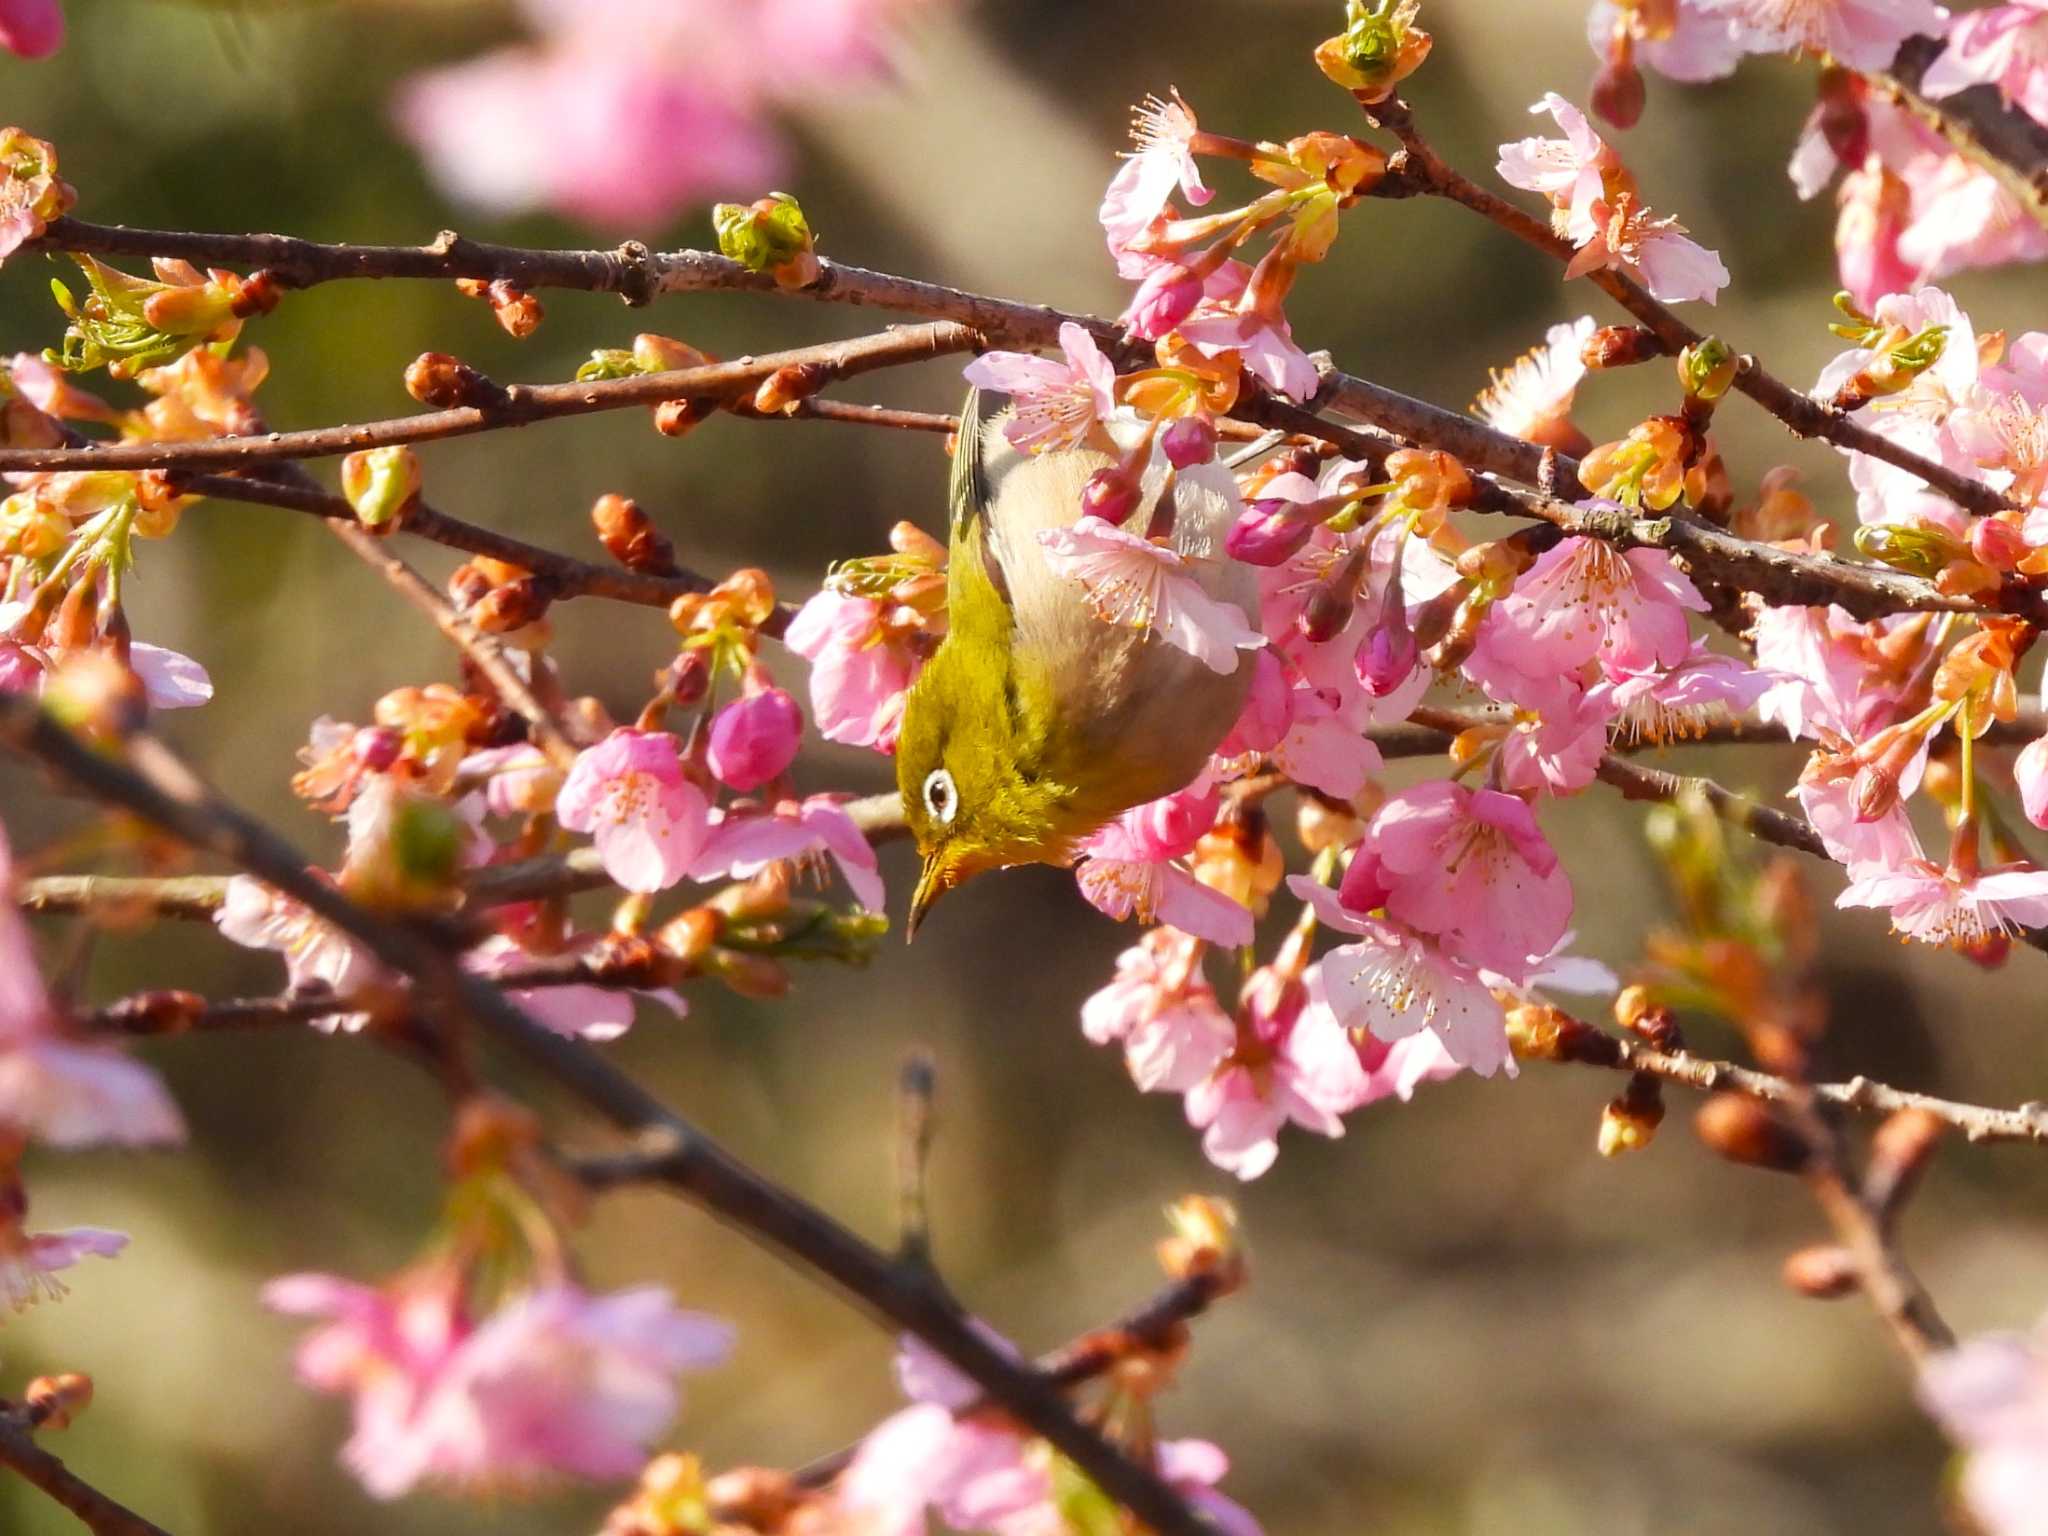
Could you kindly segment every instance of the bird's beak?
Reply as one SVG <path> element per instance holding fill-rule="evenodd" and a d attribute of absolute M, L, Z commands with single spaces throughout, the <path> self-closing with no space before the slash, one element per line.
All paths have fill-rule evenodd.
<path fill-rule="evenodd" d="M 927 912 L 937 899 L 957 883 L 957 869 L 941 850 L 928 855 L 924 860 L 920 877 L 911 899 L 906 922 L 906 943 L 913 940 Z"/>

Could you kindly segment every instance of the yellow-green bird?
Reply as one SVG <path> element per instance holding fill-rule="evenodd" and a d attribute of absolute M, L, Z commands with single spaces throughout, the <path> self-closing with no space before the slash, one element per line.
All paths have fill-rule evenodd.
<path fill-rule="evenodd" d="M 906 924 L 911 936 L 937 897 L 984 870 L 1029 863 L 1067 864 L 1079 841 L 1131 807 L 1181 789 L 1193 780 L 1243 709 L 1252 671 L 1248 657 L 1225 675 L 1167 643 L 1148 625 L 1105 622 L 1081 584 L 1058 575 L 1047 563 L 1038 534 L 1077 521 L 1089 477 L 1116 462 L 1109 452 L 1080 448 L 1021 454 L 1003 437 L 1001 417 L 983 423 L 977 390 L 963 408 L 952 468 L 947 634 L 907 694 L 896 753 L 899 788 L 923 863 Z M 1172 482 L 1172 548 L 1189 559 L 1206 592 L 1257 616 L 1254 573 L 1221 553 L 1233 508 L 1216 486 L 1183 473 Z M 1161 489 L 1154 475 L 1126 526 L 1140 531 L 1154 524 Z"/>

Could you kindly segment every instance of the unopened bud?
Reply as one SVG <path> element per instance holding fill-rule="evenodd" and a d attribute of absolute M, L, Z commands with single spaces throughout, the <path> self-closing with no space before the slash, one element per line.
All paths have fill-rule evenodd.
<path fill-rule="evenodd" d="M 1628 130 L 1639 121 L 1646 104 L 1646 89 L 1643 77 L 1628 49 L 1616 49 L 1606 60 L 1596 74 L 1590 92 L 1591 106 L 1600 117 L 1617 129 Z"/>
<path fill-rule="evenodd" d="M 666 437 L 681 438 L 704 420 L 713 408 L 710 403 L 691 399 L 679 399 L 660 402 L 652 408 L 652 417 L 657 432 Z"/>
<path fill-rule="evenodd" d="M 64 1373 L 32 1379 L 24 1390 L 24 1401 L 31 1422 L 38 1428 L 61 1430 L 66 1428 L 91 1404 L 94 1389 L 91 1377 L 82 1373 Z"/>
<path fill-rule="evenodd" d="M 1601 328 L 1592 333 L 1582 347 L 1581 360 L 1585 367 L 1594 371 L 1634 365 L 1664 354 L 1665 348 L 1654 332 L 1644 327 L 1631 325 L 1615 325 Z"/>
<path fill-rule="evenodd" d="M 1541 1003 L 1523 1003 L 1507 1010 L 1506 1027 L 1511 1049 L 1518 1060 L 1563 1062 L 1572 1061 L 1611 1066 L 1620 1060 L 1620 1047 L 1612 1038 L 1560 1009 Z"/>
<path fill-rule="evenodd" d="M 630 355 L 635 367 L 642 373 L 667 372 L 709 366 L 717 361 L 716 357 L 677 339 L 654 333 L 639 333 L 634 338 Z"/>
<path fill-rule="evenodd" d="M 1971 524 L 1970 551 L 1976 559 L 1995 570 L 2005 572 L 2012 570 L 2029 551 L 2023 534 L 2018 526 L 2003 514 L 1978 518 Z"/>
<path fill-rule="evenodd" d="M 1643 1073 L 1632 1074 L 1623 1092 L 1603 1108 L 1596 1144 L 1599 1155 L 1611 1157 L 1646 1148 L 1652 1141 L 1664 1115 L 1660 1080 Z"/>
<path fill-rule="evenodd" d="M 765 415 L 792 413 L 800 402 L 814 394 L 831 380 L 831 370 L 820 362 L 787 365 L 778 369 L 759 385 L 752 400 L 753 410 Z"/>
<path fill-rule="evenodd" d="M 488 303 L 500 327 L 516 339 L 525 339 L 536 331 L 544 318 L 544 307 L 535 295 L 516 286 L 511 280 L 502 278 L 486 282 L 479 279 L 457 279 L 457 288 L 467 296 L 482 299 Z"/>
<path fill-rule="evenodd" d="M 1801 1249 L 1788 1256 L 1782 1268 L 1782 1277 L 1787 1286 L 1805 1297 L 1818 1300 L 1838 1299 L 1856 1293 L 1860 1282 L 1854 1259 L 1844 1248 L 1830 1244 L 1820 1244 Z"/>
<path fill-rule="evenodd" d="M 723 930 L 723 917 L 709 906 L 698 906 L 684 911 L 658 929 L 652 939 L 660 952 L 693 969 L 712 948 Z"/>
<path fill-rule="evenodd" d="M 471 366 L 450 355 L 436 352 L 426 352 L 417 357 L 405 370 L 404 383 L 409 394 L 417 401 L 433 409 L 474 408 L 482 410 L 503 405 L 505 397 L 503 388 Z"/>
<path fill-rule="evenodd" d="M 797 199 L 786 193 L 775 192 L 749 205 L 716 204 L 712 216 L 720 252 L 753 272 L 769 272 L 780 287 L 797 288 L 816 280 L 821 267 L 813 251 L 814 237 Z"/>
<path fill-rule="evenodd" d="M 1217 431 L 1214 419 L 1206 414 L 1177 417 L 1163 429 L 1158 439 L 1161 452 L 1175 469 L 1188 469 L 1208 462 L 1213 457 L 1217 442 Z"/>
<path fill-rule="evenodd" d="M 1735 1093 L 1717 1093 L 1710 1096 L 1696 1115 L 1695 1128 L 1704 1143 L 1721 1156 L 1733 1162 L 1787 1172 L 1798 1172 L 1807 1167 L 1812 1151 L 1803 1137 L 1776 1112 L 1759 1101 Z"/>
<path fill-rule="evenodd" d="M 473 562 L 465 562 L 450 573 L 445 587 L 451 603 L 458 609 L 466 611 L 484 598 L 494 585 L 490 577 Z"/>
<path fill-rule="evenodd" d="M 422 482 L 420 465 L 410 446 L 393 445 L 351 453 L 343 459 L 340 474 L 342 492 L 362 526 L 377 531 L 397 529 L 418 503 Z"/>
<path fill-rule="evenodd" d="M 674 549 L 633 499 L 607 492 L 598 498 L 592 507 L 591 518 L 599 539 L 606 551 L 622 565 L 631 570 L 653 574 L 671 574 L 674 569 Z"/>
<path fill-rule="evenodd" d="M 1139 487 L 1130 475 L 1118 467 L 1109 466 L 1097 470 L 1091 475 L 1082 492 L 1082 512 L 1114 525 L 1121 525 L 1136 509 L 1140 493 Z"/>
<path fill-rule="evenodd" d="M 1263 567 L 1278 567 L 1298 552 L 1310 539 L 1319 525 L 1318 507 L 1281 498 L 1264 498 L 1251 501 L 1226 533 L 1225 552 L 1242 563 Z"/>
<path fill-rule="evenodd" d="M 491 589 L 469 610 L 472 621 L 480 631 L 490 634 L 508 634 L 536 622 L 544 616 L 553 599 L 553 584 L 538 577 L 528 575 Z"/>

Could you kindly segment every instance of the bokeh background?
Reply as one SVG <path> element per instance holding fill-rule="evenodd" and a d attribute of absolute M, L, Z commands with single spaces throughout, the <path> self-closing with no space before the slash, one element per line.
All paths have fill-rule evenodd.
<path fill-rule="evenodd" d="M 888 1233 L 894 1073 L 915 1046 L 938 1060 L 942 1125 L 933 1171 L 937 1252 L 962 1295 L 1026 1347 L 1048 1347 L 1148 1293 L 1161 1204 L 1189 1190 L 1232 1193 L 1254 1249 L 1255 1283 L 1210 1319 L 1162 1418 L 1167 1433 L 1213 1436 L 1236 1461 L 1227 1489 L 1288 1536 L 1596 1536 L 1927 1532 L 1946 1455 L 1868 1309 L 1795 1300 L 1776 1279 L 1781 1256 L 1820 1230 L 1797 1182 L 1723 1165 L 1688 1134 L 1684 1100 L 1648 1153 L 1608 1163 L 1592 1147 L 1609 1077 L 1536 1067 L 1516 1082 L 1461 1080 L 1356 1116 L 1341 1142 L 1289 1135 L 1275 1171 L 1241 1190 L 1205 1163 L 1172 1098 L 1138 1096 L 1115 1054 L 1085 1044 L 1075 1014 L 1129 937 L 1080 904 L 1065 876 L 1042 870 L 991 880 L 949 899 L 913 952 L 889 942 L 867 971 L 808 970 L 787 1002 L 758 1006 L 701 986 L 684 1021 L 648 1015 L 614 1055 L 740 1153 L 872 1235 Z M 53 1368 L 90 1371 L 100 1400 L 57 1446 L 79 1469 L 181 1535 L 590 1531 L 614 1489 L 476 1506 L 424 1496 L 379 1508 L 334 1465 L 347 1413 L 291 1381 L 292 1326 L 255 1305 L 266 1276 L 308 1267 L 374 1277 L 406 1261 L 435 1215 L 444 1107 L 426 1076 L 372 1045 L 306 1033 L 197 1038 L 149 1049 L 192 1118 L 182 1156 L 37 1158 L 29 1169 L 38 1226 L 115 1225 L 135 1235 L 128 1254 L 75 1271 L 74 1295 L 0 1328 L 0 1392 Z M 935 12 L 911 30 L 898 85 L 818 99 L 790 117 L 799 193 L 831 256 L 1001 293 L 1110 313 L 1122 303 L 1092 218 L 1132 101 L 1176 83 L 1214 128 L 1259 138 L 1356 123 L 1307 58 L 1340 11 L 1334 0 L 989 1 Z M 53 63 L 0 62 L 0 116 L 57 142 L 85 218 L 359 240 L 422 240 L 441 227 L 531 243 L 599 243 L 567 224 L 469 219 L 439 200 L 386 115 L 395 79 L 506 35 L 506 10 L 453 3 L 211 9 L 142 0 L 72 0 L 72 41 Z M 430 494 L 457 514 L 592 555 L 586 509 L 603 490 L 638 497 L 699 570 L 760 563 L 800 597 L 833 558 L 876 550 L 899 517 L 940 527 L 944 462 L 933 441 L 848 427 L 717 423 L 672 443 L 627 411 L 426 448 Z M 327 859 L 339 836 L 288 796 L 293 751 L 315 714 L 358 720 L 388 687 L 455 676 L 440 640 L 320 530 L 285 512 L 203 504 L 134 580 L 136 632 L 202 658 L 220 694 L 165 728 L 222 784 Z M 794 1462 L 853 1437 L 895 1405 L 883 1332 L 734 1234 L 679 1205 L 630 1194 L 603 1202 L 581 1245 L 594 1283 L 657 1281 L 741 1326 L 732 1364 L 696 1382 L 675 1440 L 716 1464 Z M 390 283 L 323 286 L 249 329 L 274 362 L 262 399 L 280 427 L 404 412 L 401 367 L 426 347 L 458 352 L 502 379 L 564 378 L 589 350 L 652 327 L 729 356 L 857 331 L 873 317 L 762 297 L 689 296 L 634 314 L 607 300 L 550 292 L 541 333 L 519 345 L 446 286 Z M 1811 67 L 1756 59 L 1728 84 L 1653 91 L 1624 149 L 1656 206 L 1678 212 L 1736 275 L 1711 323 L 1800 382 L 1830 354 L 1831 206 L 1796 202 L 1781 167 L 1811 96 Z M 1291 305 L 1298 336 L 1376 379 L 1452 406 L 1596 293 L 1457 209 L 1366 203 Z M 1887 939 L 1871 917 L 1826 915 L 1825 969 L 1837 1017 L 1827 1064 L 1965 1097 L 2012 1103 L 2044 1093 L 2038 956 L 1995 974 Z M 1959 1329 L 2024 1325 L 2048 1297 L 2048 1164 L 2035 1152 L 1952 1147 L 1910 1214 L 1909 1249 Z M 1576 0 L 1431 0 L 1437 50 L 1411 94 L 1442 150 L 1481 173 L 1545 88 L 1581 97 L 1593 66 Z M 1634 808 L 1598 791 L 1547 815 L 1578 888 L 1581 948 L 1626 971 L 1665 906 Z M 276 986 L 275 961 L 172 924 L 97 947 L 90 994 L 167 984 L 240 995 Z M 555 615 L 568 680 L 629 716 L 671 640 L 660 613 L 578 602 Z M 1823 508 L 1847 512 L 1834 466 L 1737 401 L 1720 425 L 1739 488 L 1779 461 L 1806 465 Z M 0 274 L 0 348 L 45 346 L 61 331 L 38 258 Z M 1968 276 L 1954 285 L 1982 329 L 2041 324 L 2039 270 Z M 19 846 L 48 846 L 82 816 L 7 767 L 0 806 Z M 940 409 L 957 397 L 952 363 L 865 379 L 849 395 Z M 799 767 L 810 787 L 884 788 L 885 760 L 823 747 Z M 1629 377 L 1591 382 L 1581 406 L 1596 439 L 1644 413 Z M 73 1528 L 38 1495 L 0 1479 L 0 1529 L 40 1536 Z M 1772 751 L 1713 759 L 1722 776 L 1776 792 L 1795 764 Z M 572 1142 L 602 1136 L 510 1067 Z M 702 214 L 634 233 L 659 244 L 705 244 Z M 884 855 L 899 901 L 910 869 L 899 848 Z"/>

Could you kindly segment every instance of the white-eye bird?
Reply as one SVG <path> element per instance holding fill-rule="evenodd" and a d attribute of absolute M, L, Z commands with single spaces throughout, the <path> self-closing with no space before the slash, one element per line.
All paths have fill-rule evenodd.
<path fill-rule="evenodd" d="M 1142 608 L 1107 622 L 1084 586 L 1050 567 L 1038 534 L 1079 520 L 1084 489 L 1093 473 L 1116 462 L 1111 453 L 1087 447 L 1021 454 L 1003 435 L 1001 417 L 982 422 L 978 391 L 971 391 L 963 408 L 952 467 L 947 634 L 906 696 L 896 754 L 899 790 L 923 863 L 906 924 L 911 936 L 938 897 L 980 871 L 1028 863 L 1067 864 L 1081 839 L 1132 807 L 1181 789 L 1194 779 L 1243 710 L 1253 669 L 1247 656 L 1223 674 L 1160 637 Z M 1210 597 L 1234 603 L 1250 618 L 1258 614 L 1255 573 L 1222 552 L 1236 502 L 1227 467 L 1207 465 L 1168 477 L 1155 468 L 1126 527 L 1141 532 L 1159 524 L 1160 494 L 1173 495 L 1170 545 Z"/>

